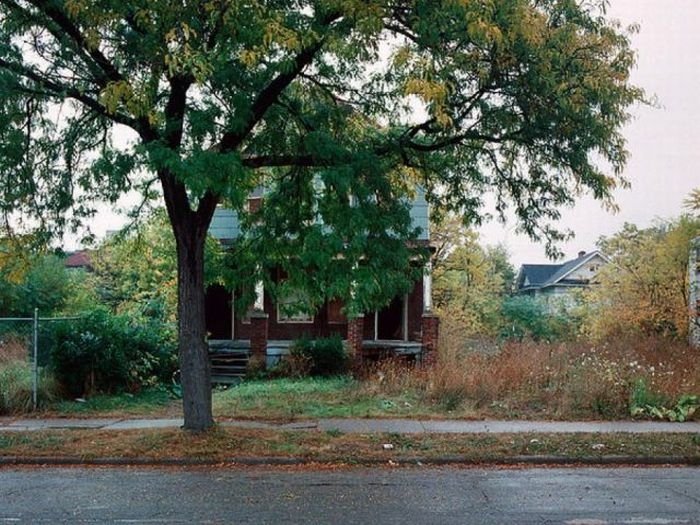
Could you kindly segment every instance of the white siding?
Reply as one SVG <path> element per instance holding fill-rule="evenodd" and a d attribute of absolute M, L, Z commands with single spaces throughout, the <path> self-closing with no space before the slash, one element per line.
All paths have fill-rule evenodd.
<path fill-rule="evenodd" d="M 581 280 L 585 281 L 594 279 L 598 272 L 606 263 L 603 258 L 598 255 L 596 255 L 584 264 L 566 276 L 565 279 L 569 280 Z"/>

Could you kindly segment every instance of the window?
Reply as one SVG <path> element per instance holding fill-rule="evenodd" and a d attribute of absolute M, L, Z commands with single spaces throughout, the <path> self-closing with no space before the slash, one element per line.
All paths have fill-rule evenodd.
<path fill-rule="evenodd" d="M 327 307 L 327 315 L 329 324 L 343 324 L 347 323 L 347 319 L 343 311 L 344 303 L 339 299 L 333 299 L 328 302 Z"/>
<path fill-rule="evenodd" d="M 277 321 L 280 323 L 313 323 L 314 319 L 314 316 L 305 311 L 298 309 L 298 305 L 304 302 L 304 294 L 300 291 L 294 291 L 289 293 L 284 297 L 279 298 L 277 304 Z"/>
<path fill-rule="evenodd" d="M 307 298 L 302 290 L 293 290 L 286 290 L 286 295 L 278 297 L 276 308 L 277 318 L 277 323 L 313 323 L 314 316 L 306 311 L 300 309 L 300 305 L 304 305 L 307 301 Z M 281 283 L 287 279 L 287 274 L 282 268 L 278 268 L 277 273 L 277 282 Z"/>

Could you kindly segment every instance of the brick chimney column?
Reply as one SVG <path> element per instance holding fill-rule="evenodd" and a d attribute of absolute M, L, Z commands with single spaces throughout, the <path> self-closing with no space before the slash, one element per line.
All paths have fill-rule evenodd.
<path fill-rule="evenodd" d="M 439 318 L 437 315 L 430 313 L 424 313 L 422 317 L 422 324 L 421 322 L 422 332 L 423 358 L 423 364 L 428 365 L 434 364 L 437 360 L 437 354 L 439 331 Z"/>
<path fill-rule="evenodd" d="M 352 359 L 357 360 L 361 355 L 364 325 L 364 315 L 360 315 L 356 317 L 348 319 L 347 332 L 347 340 L 348 350 Z"/>
<path fill-rule="evenodd" d="M 255 311 L 250 314 L 251 328 L 251 334 L 250 338 L 251 348 L 251 359 L 255 362 L 263 365 L 266 363 L 267 353 L 268 329 L 268 314 L 261 311 Z"/>

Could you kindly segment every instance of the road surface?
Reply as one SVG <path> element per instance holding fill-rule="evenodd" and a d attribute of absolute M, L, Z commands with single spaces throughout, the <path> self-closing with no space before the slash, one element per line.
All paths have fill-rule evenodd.
<path fill-rule="evenodd" d="M 657 468 L 479 469 L 441 468 L 316 470 L 300 469 L 154 469 L 136 468 L 0 468 L 0 523 L 201 523 L 270 524 L 293 523 L 316 524 L 529 524 L 560 523 L 572 525 L 635 524 L 700 524 L 700 468 Z"/>

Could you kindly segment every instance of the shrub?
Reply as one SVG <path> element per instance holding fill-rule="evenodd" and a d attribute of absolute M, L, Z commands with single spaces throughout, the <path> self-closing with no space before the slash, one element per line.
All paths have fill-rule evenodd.
<path fill-rule="evenodd" d="M 333 336 L 328 338 L 321 338 L 313 340 L 307 337 L 296 340 L 290 348 L 290 362 L 295 364 L 295 370 L 304 371 L 308 365 L 308 375 L 315 376 L 328 376 L 341 375 L 347 373 L 349 365 L 349 358 L 340 336 Z"/>
<path fill-rule="evenodd" d="M 50 326 L 46 335 L 50 348 L 50 366 L 66 393 L 72 396 L 102 392 L 106 393 L 125 390 L 136 391 L 143 387 L 169 381 L 177 365 L 173 341 L 162 327 L 147 323 L 138 324 L 125 316 L 113 315 L 103 309 L 97 309 L 79 320 L 56 323 Z"/>
<path fill-rule="evenodd" d="M 633 390 L 630 403 L 630 414 L 634 417 L 648 417 L 656 419 L 665 419 L 671 421 L 682 422 L 692 418 L 700 406 L 700 396 L 696 395 L 688 394 L 681 395 L 675 403 L 670 402 L 667 396 L 660 395 L 649 391 L 647 383 L 644 379 L 639 379 L 636 383 Z"/>
<path fill-rule="evenodd" d="M 565 302 L 548 304 L 540 298 L 524 296 L 507 297 L 503 302 L 501 312 L 503 319 L 503 326 L 501 330 L 501 336 L 506 339 L 522 340 L 526 338 L 530 338 L 536 341 L 554 341 L 568 338 L 577 332 L 579 322 L 568 309 Z"/>

